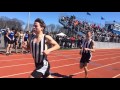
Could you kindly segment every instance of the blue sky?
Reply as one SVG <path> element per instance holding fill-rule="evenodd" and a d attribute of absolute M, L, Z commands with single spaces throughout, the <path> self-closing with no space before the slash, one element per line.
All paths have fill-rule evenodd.
<path fill-rule="evenodd" d="M 120 22 L 120 12 L 89 12 L 91 15 L 88 15 L 86 14 L 87 12 L 30 12 L 30 23 L 33 24 L 34 20 L 39 17 L 40 18 L 44 20 L 46 24 L 46 25 L 53 24 L 59 24 L 58 20 L 59 16 L 64 15 L 74 15 L 79 19 L 88 20 L 93 22 L 98 23 L 104 24 L 105 22 L 106 21 L 111 21 L 116 20 L 114 21 Z M 26 23 L 27 23 L 28 17 L 28 12 L 0 12 L 0 16 L 5 16 L 12 19 L 12 18 L 16 18 L 25 22 Z M 104 17 L 105 19 L 105 20 L 101 20 L 101 17 Z"/>

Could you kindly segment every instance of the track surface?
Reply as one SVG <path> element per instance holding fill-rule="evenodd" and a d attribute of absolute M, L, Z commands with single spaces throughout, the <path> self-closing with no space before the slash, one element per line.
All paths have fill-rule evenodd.
<path fill-rule="evenodd" d="M 88 73 L 88 77 L 91 78 L 120 78 L 120 49 L 99 49 L 98 51 L 97 49 L 95 53 L 93 53 L 92 61 L 89 63 L 88 68 L 89 72 Z M 67 76 L 71 75 L 73 79 L 74 78 L 84 78 L 84 73 L 83 69 L 80 69 L 79 66 L 79 61 L 81 56 L 79 54 L 79 50 L 77 49 L 73 49 L 75 50 L 58 50 L 51 53 L 48 57 L 48 59 L 51 65 L 51 71 L 52 75 L 56 78 L 67 78 Z M 14 54 L 13 52 L 13 55 L 5 56 L 7 55 L 0 54 L 0 78 L 28 78 L 28 77 L 33 70 L 34 68 L 34 63 L 31 54 Z"/>

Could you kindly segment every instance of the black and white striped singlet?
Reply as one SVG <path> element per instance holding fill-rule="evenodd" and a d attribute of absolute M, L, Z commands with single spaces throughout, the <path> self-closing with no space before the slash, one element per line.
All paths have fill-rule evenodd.
<path fill-rule="evenodd" d="M 91 61 L 92 55 L 91 51 L 87 50 L 85 50 L 83 49 L 82 52 L 82 56 L 80 62 L 83 63 L 87 63 L 85 62 L 89 63 L 90 59 Z M 90 50 L 92 47 L 91 42 L 92 44 L 92 39 L 88 40 L 90 41 L 85 40 L 82 45 L 83 48 L 89 48 Z"/>
<path fill-rule="evenodd" d="M 50 67 L 47 59 L 47 56 L 43 54 L 43 52 L 45 49 L 45 34 L 39 43 L 37 43 L 33 41 L 35 37 L 32 38 L 30 42 L 31 49 L 31 53 L 33 57 L 35 63 L 36 69 L 37 72 L 41 72 L 43 75 L 47 72 L 45 71 L 48 71 L 49 67 Z"/>
<path fill-rule="evenodd" d="M 89 48 L 89 49 L 93 48 L 91 47 L 92 39 L 88 40 L 90 41 L 85 40 L 82 45 L 83 48 Z M 86 51 L 83 49 L 82 52 L 83 53 L 92 53 L 90 51 Z"/>
<path fill-rule="evenodd" d="M 45 34 L 44 36 L 39 43 L 36 43 L 33 41 L 35 37 L 33 37 L 33 40 L 32 38 L 30 45 L 31 43 L 31 52 L 33 57 L 35 61 L 35 63 L 41 63 L 45 57 L 45 55 L 43 55 L 43 51 L 45 50 Z"/>
<path fill-rule="evenodd" d="M 45 49 L 45 34 L 39 43 L 37 43 L 33 41 L 35 37 L 32 38 L 30 43 L 31 47 L 31 52 L 34 59 L 35 65 L 37 69 L 40 65 L 42 65 L 43 69 L 47 68 L 46 69 L 49 67 L 49 63 L 47 59 L 47 56 L 43 54 L 43 52 Z"/>

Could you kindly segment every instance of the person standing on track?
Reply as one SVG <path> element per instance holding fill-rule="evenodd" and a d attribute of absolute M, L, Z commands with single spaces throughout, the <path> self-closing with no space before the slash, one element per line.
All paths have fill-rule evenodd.
<path fill-rule="evenodd" d="M 60 48 L 60 47 L 56 41 L 50 36 L 49 35 L 45 35 L 44 32 L 46 26 L 43 20 L 39 18 L 37 18 L 34 22 L 34 28 L 33 26 L 34 31 L 36 34 L 29 42 L 28 46 L 27 47 L 24 43 L 22 46 L 23 47 L 27 50 L 31 50 L 31 53 L 33 57 L 35 64 L 36 67 L 34 71 L 31 73 L 30 78 L 53 78 L 50 74 L 50 65 L 48 61 L 47 56 L 50 52 L 54 51 Z M 46 46 L 50 44 L 51 45 L 53 46 L 50 48 L 49 48 Z"/>
<path fill-rule="evenodd" d="M 8 28 L 6 35 L 6 36 L 8 40 L 8 44 L 6 50 L 6 55 L 10 55 L 13 47 L 14 41 L 14 29 L 12 27 L 12 30 L 9 30 Z"/>
<path fill-rule="evenodd" d="M 82 55 L 80 62 L 80 69 L 84 68 L 85 74 L 85 78 L 89 77 L 88 76 L 88 67 L 87 69 L 88 64 L 91 60 L 92 56 L 92 52 L 95 52 L 95 47 L 94 49 L 95 43 L 91 38 L 92 38 L 92 35 L 90 31 L 89 30 L 86 34 L 86 38 L 83 42 L 81 48 L 80 54 Z"/>
<path fill-rule="evenodd" d="M 26 47 L 29 41 L 29 31 L 26 31 L 24 35 L 23 36 L 23 42 L 22 43 L 26 45 Z M 22 52 L 23 54 L 24 50 L 23 49 L 25 48 L 22 48 Z M 27 52 L 28 54 L 28 51 L 25 51 L 26 54 Z"/>
<path fill-rule="evenodd" d="M 14 36 L 15 40 L 14 38 L 15 48 L 15 52 L 17 55 L 18 51 L 17 53 L 18 50 L 17 47 L 18 49 L 18 42 L 20 34 L 19 34 L 18 30 L 15 30 Z"/>

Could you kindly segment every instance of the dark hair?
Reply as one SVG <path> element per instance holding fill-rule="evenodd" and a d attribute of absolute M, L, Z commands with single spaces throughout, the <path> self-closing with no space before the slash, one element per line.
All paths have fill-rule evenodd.
<path fill-rule="evenodd" d="M 91 33 L 91 31 L 87 31 L 86 34 L 89 32 Z"/>
<path fill-rule="evenodd" d="M 16 30 L 15 26 L 14 28 L 13 26 L 11 30 Z"/>
<path fill-rule="evenodd" d="M 88 34 L 89 33 L 92 35 L 91 31 L 87 31 L 86 34 L 87 36 Z"/>
<path fill-rule="evenodd" d="M 38 17 L 35 21 L 35 22 L 39 22 L 41 27 L 43 27 L 45 31 L 46 26 L 43 20 L 39 18 Z"/>

